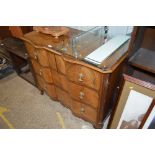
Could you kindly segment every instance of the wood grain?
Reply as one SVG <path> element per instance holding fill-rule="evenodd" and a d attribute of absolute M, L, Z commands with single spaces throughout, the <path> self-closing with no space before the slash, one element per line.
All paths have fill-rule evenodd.
<path fill-rule="evenodd" d="M 44 67 L 49 67 L 48 54 L 48 52 L 46 50 L 42 49 L 36 49 L 38 60 L 39 63 Z"/>
<path fill-rule="evenodd" d="M 97 112 L 92 108 L 84 104 L 83 104 L 80 102 L 74 100 L 73 102 L 72 109 L 73 113 L 74 113 L 79 116 L 94 123 L 94 125 L 97 119 Z"/>
<path fill-rule="evenodd" d="M 124 79 L 128 81 L 136 84 L 147 88 L 153 90 L 155 90 L 155 85 L 151 83 L 143 81 L 139 79 L 137 79 L 135 78 L 124 74 Z"/>
<path fill-rule="evenodd" d="M 147 71 L 155 74 L 155 51 L 150 50 L 142 48 L 140 48 L 130 59 L 129 61 L 131 64 L 132 65 L 145 71 Z"/>
<path fill-rule="evenodd" d="M 81 86 L 70 82 L 69 85 L 69 92 L 72 97 L 73 98 L 81 102 L 85 102 L 84 103 L 89 105 L 95 108 L 97 108 L 99 104 L 99 98 L 98 93 L 92 90 L 85 87 L 83 87 Z M 83 97 L 80 98 L 80 93 L 83 93 Z"/>
<path fill-rule="evenodd" d="M 66 74 L 65 62 L 64 61 L 62 57 L 63 56 L 55 55 L 56 61 L 56 63 L 58 71 L 59 72 L 63 74 Z"/>
<path fill-rule="evenodd" d="M 84 66 L 72 63 L 70 63 L 66 62 L 66 70 L 67 76 L 70 81 L 74 81 L 75 82 L 89 87 L 94 89 L 99 90 L 100 88 L 101 74 L 91 69 Z"/>

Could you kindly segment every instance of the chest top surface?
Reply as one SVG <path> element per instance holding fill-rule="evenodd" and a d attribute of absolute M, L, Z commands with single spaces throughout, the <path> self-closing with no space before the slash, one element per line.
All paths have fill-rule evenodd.
<path fill-rule="evenodd" d="M 30 43 L 38 48 L 44 48 L 50 51 L 55 51 L 60 54 L 66 56 L 68 56 L 74 59 L 75 57 L 75 50 L 73 42 L 73 38 L 81 34 L 82 32 L 81 30 L 73 29 L 74 28 L 69 28 L 69 32 L 66 34 L 57 38 L 50 35 L 41 33 L 39 32 L 33 31 L 24 35 L 21 39 Z M 97 36 L 95 39 L 94 35 L 90 34 L 85 36 L 79 41 L 79 44 L 76 44 L 76 49 L 80 49 L 78 51 L 78 55 L 80 56 L 76 57 L 76 58 L 81 61 L 84 61 L 84 58 L 99 47 L 104 43 L 100 42 L 99 42 Z M 94 66 L 94 65 L 87 62 L 82 62 L 92 66 L 98 68 L 104 72 L 111 72 L 116 69 L 119 64 L 127 57 L 128 52 L 126 51 L 119 51 L 114 53 L 111 56 L 99 66 Z"/>

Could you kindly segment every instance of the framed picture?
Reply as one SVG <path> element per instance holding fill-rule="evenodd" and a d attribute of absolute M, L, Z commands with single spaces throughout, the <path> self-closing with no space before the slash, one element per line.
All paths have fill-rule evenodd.
<path fill-rule="evenodd" d="M 147 112 L 151 105 L 155 97 L 155 85 L 152 85 L 152 84 L 135 78 L 127 75 L 124 75 L 124 83 L 121 94 L 120 95 L 117 106 L 112 117 L 110 128 L 115 129 L 136 129 L 140 128 L 143 121 Z"/>
<path fill-rule="evenodd" d="M 145 129 L 155 129 L 155 98 L 152 103 L 145 116 L 140 126 L 140 128 Z"/>

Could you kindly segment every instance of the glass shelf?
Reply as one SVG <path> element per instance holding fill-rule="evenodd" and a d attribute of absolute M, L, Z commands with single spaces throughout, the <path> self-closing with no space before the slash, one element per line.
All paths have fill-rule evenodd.
<path fill-rule="evenodd" d="M 107 30 L 108 30 L 106 26 L 99 26 L 95 27 L 91 28 L 93 27 L 87 27 L 87 31 L 82 31 L 78 34 L 72 37 L 71 39 L 72 45 L 72 49 L 74 57 L 78 58 L 82 58 L 84 57 L 95 50 L 96 49 L 105 43 L 107 39 Z"/>

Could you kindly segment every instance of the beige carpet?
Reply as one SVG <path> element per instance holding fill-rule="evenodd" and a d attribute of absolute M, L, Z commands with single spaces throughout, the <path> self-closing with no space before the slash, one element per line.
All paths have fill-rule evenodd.
<path fill-rule="evenodd" d="M 13 74 L 1 80 L 0 81 L 0 107 L 5 108 L 7 108 L 9 111 L 3 113 L 3 114 L 10 123 L 17 129 L 23 129 L 27 128 L 32 129 L 39 129 L 47 128 L 51 129 L 58 128 L 62 128 L 62 124 L 61 121 L 56 113 L 58 112 L 63 120 L 66 129 L 67 128 L 72 128 L 70 129 L 79 128 L 93 128 L 91 124 L 81 119 L 74 116 L 69 109 L 68 109 L 63 106 L 58 102 L 52 101 L 46 94 L 42 95 L 40 95 L 40 93 L 37 88 L 36 88 L 15 74 Z M 0 128 L 9 128 L 3 120 L 0 115 Z"/>

